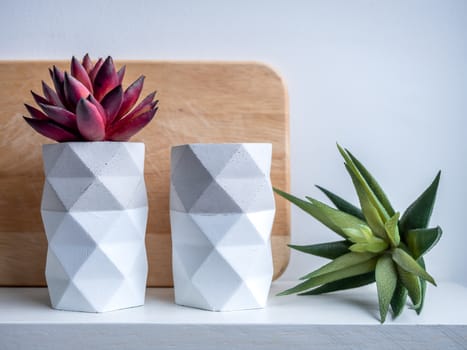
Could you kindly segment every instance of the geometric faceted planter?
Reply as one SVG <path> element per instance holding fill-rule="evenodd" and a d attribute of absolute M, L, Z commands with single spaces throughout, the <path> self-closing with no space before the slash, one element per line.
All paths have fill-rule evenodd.
<path fill-rule="evenodd" d="M 177 304 L 215 311 L 224 311 L 261 308 L 265 307 L 272 279 L 273 269 L 270 237 L 275 211 L 275 206 L 270 177 L 272 148 L 271 144 L 257 143 L 244 143 L 242 144 L 192 144 L 173 147 L 171 154 L 171 171 L 170 212 L 172 236 L 172 256 L 175 300 Z"/>
<path fill-rule="evenodd" d="M 44 170 L 46 175 L 41 207 L 41 212 L 48 242 L 46 270 L 46 279 L 52 306 L 57 309 L 90 312 L 101 312 L 144 305 L 148 266 L 145 245 L 145 235 L 148 210 L 146 189 L 144 179 L 144 144 L 129 142 L 68 142 L 63 143 L 43 145 Z"/>

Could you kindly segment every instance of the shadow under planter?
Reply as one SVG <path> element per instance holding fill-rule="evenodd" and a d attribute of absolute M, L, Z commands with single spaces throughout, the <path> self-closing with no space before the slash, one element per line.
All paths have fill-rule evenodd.
<path fill-rule="evenodd" d="M 192 144 L 173 147 L 171 154 L 171 175 L 170 212 L 172 235 L 173 270 L 175 298 L 177 304 L 215 311 L 222 311 L 263 308 L 266 304 L 273 273 L 273 269 L 270 238 L 275 211 L 275 206 L 270 177 L 270 172 L 272 148 L 271 144 L 251 143 L 241 144 Z"/>
<path fill-rule="evenodd" d="M 148 211 L 146 187 L 144 180 L 144 144 L 123 142 L 71 142 L 43 145 L 44 168 L 46 176 L 41 207 L 41 212 L 46 232 L 48 243 L 46 270 L 46 279 L 52 305 L 55 309 L 91 312 L 101 312 L 143 305 L 144 301 L 148 267 L 145 244 L 145 235 Z"/>

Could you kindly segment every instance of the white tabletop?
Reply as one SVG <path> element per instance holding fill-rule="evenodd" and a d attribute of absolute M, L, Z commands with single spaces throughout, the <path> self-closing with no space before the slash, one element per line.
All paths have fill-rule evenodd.
<path fill-rule="evenodd" d="M 379 325 L 379 315 L 376 290 L 374 285 L 350 291 L 345 291 L 319 296 L 276 296 L 277 293 L 293 285 L 292 283 L 277 282 L 272 285 L 268 307 L 264 309 L 228 312 L 212 312 L 174 305 L 173 290 L 169 288 L 151 288 L 147 290 L 146 306 L 110 312 L 101 314 L 61 311 L 51 309 L 46 288 L 0 288 L 0 324 L 37 324 L 44 323 L 77 324 L 132 324 L 136 323 L 153 324 L 246 324 L 265 325 L 276 324 L 299 325 Z M 395 321 L 388 316 L 387 324 L 435 325 L 440 324 L 451 325 L 458 324 L 467 325 L 467 288 L 456 284 L 441 282 L 438 287 L 428 286 L 426 302 L 423 312 L 420 316 L 408 308 Z"/>
<path fill-rule="evenodd" d="M 81 350 L 86 349 L 115 350 L 134 349 L 143 350 L 166 349 L 189 350 L 281 350 L 288 349 L 299 350 L 322 349 L 326 350 L 373 349 L 384 350 L 405 349 L 416 350 L 467 349 L 467 288 L 459 285 L 441 282 L 437 288 L 429 286 L 425 308 L 421 316 L 408 309 L 394 322 L 389 316 L 386 324 L 381 325 L 379 321 L 376 290 L 374 286 L 320 296 L 294 296 L 276 297 L 277 293 L 293 285 L 292 283 L 276 282 L 272 287 L 269 303 L 266 309 L 229 312 L 211 312 L 174 305 L 172 288 L 147 289 L 146 306 L 100 314 L 60 311 L 50 309 L 47 290 L 43 288 L 0 288 L 0 349 L 55 350 Z"/>

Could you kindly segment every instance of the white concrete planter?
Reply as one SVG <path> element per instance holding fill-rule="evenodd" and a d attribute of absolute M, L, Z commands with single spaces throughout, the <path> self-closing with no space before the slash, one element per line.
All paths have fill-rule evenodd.
<path fill-rule="evenodd" d="M 90 312 L 101 312 L 144 305 L 148 265 L 145 246 L 145 235 L 148 209 L 146 189 L 144 179 L 144 143 L 112 142 L 71 142 L 43 145 L 44 170 L 46 176 L 41 207 L 42 219 L 45 227 L 48 243 L 46 270 L 46 278 L 52 306 L 57 309 Z"/>
<path fill-rule="evenodd" d="M 193 144 L 173 147 L 171 155 L 171 176 L 170 211 L 172 235 L 173 268 L 175 299 L 177 304 L 215 311 L 222 311 L 261 308 L 265 307 L 272 278 L 273 270 L 270 237 L 275 211 L 275 204 L 270 179 L 271 153 L 271 144 Z"/>

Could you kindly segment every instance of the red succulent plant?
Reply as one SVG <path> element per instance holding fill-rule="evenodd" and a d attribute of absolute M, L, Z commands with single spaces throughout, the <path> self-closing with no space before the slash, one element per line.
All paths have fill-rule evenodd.
<path fill-rule="evenodd" d="M 122 83 L 125 72 L 125 65 L 117 72 L 111 56 L 105 59 L 99 58 L 94 65 L 87 53 L 81 62 L 74 57 L 72 57 L 70 73 L 61 71 L 55 66 L 49 70 L 55 90 L 42 81 L 43 97 L 31 91 L 35 102 L 39 105 L 40 110 L 30 105 L 24 104 L 31 117 L 24 117 L 25 121 L 35 130 L 39 133 L 58 142 L 75 141 L 126 141 L 149 123 L 156 114 L 158 101 L 154 99 L 156 92 L 151 93 L 136 105 L 142 90 L 145 76 L 141 76 L 123 92 Z"/>

